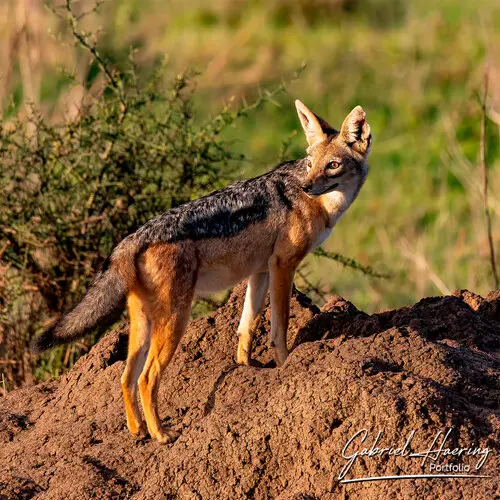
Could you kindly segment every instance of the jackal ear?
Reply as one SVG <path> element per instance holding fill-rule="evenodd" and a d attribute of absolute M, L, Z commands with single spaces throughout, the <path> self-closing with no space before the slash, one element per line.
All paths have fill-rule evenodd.
<path fill-rule="evenodd" d="M 347 116 L 344 121 L 341 128 L 341 135 L 346 143 L 352 148 L 364 155 L 368 155 L 372 140 L 370 125 L 366 121 L 366 114 L 361 106 L 357 105 Z"/>
<path fill-rule="evenodd" d="M 319 117 L 303 104 L 300 100 L 296 100 L 295 103 L 299 118 L 305 134 L 307 142 L 310 147 L 326 139 L 327 133 L 333 131 L 333 129 L 326 121 Z"/>

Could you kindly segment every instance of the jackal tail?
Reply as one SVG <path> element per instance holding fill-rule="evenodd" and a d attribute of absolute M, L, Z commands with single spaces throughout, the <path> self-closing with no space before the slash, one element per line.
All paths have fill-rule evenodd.
<path fill-rule="evenodd" d="M 68 343 L 85 335 L 95 330 L 103 331 L 117 319 L 124 308 L 127 293 L 135 280 L 135 249 L 128 245 L 124 245 L 125 239 L 107 260 L 89 288 L 81 302 L 72 310 L 60 318 L 32 342 L 31 349 L 35 354 L 59 345 Z"/>

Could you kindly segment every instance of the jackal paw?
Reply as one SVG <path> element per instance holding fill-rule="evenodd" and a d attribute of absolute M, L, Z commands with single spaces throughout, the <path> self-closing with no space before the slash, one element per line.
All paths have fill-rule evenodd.
<path fill-rule="evenodd" d="M 288 351 L 285 347 L 285 349 L 276 349 L 275 347 L 274 354 L 274 359 L 276 363 L 276 366 L 279 367 L 283 366 L 288 356 Z"/>
<path fill-rule="evenodd" d="M 157 440 L 162 444 L 168 444 L 173 442 L 179 437 L 181 433 L 172 429 L 163 429 L 156 437 Z"/>
<path fill-rule="evenodd" d="M 237 360 L 237 364 L 240 365 L 247 366 L 251 366 L 252 362 L 252 360 L 249 355 L 246 357 L 238 357 Z"/>
<path fill-rule="evenodd" d="M 251 364 L 251 357 L 249 352 L 239 348 L 237 352 L 237 358 L 236 356 L 237 364 L 241 365 L 250 366 Z"/>
<path fill-rule="evenodd" d="M 128 423 L 127 426 L 129 430 L 130 433 L 135 436 L 145 436 L 147 433 L 147 427 L 145 422 L 141 421 L 140 423 Z"/>

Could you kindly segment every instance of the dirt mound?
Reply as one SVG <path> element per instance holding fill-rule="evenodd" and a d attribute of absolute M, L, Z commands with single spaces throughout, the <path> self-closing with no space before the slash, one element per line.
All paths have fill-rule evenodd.
<path fill-rule="evenodd" d="M 300 292 L 293 297 L 289 343 L 295 347 L 284 367 L 275 370 L 268 346 L 269 310 L 256 340 L 254 368 L 234 365 L 237 339 L 235 335 L 245 289 L 240 285 L 224 306 L 210 316 L 192 322 L 162 383 L 160 405 L 164 422 L 183 432 L 175 444 L 162 446 L 148 438 L 134 439 L 126 429 L 120 386 L 127 344 L 126 324 L 106 336 L 67 374 L 53 381 L 12 393 L 2 400 L 0 410 L 0 496 L 15 498 L 267 498 L 494 498 L 498 488 L 499 398 L 500 294 L 493 293 L 485 299 L 464 290 L 451 296 L 425 299 L 414 306 L 369 316 L 336 295 L 320 311 Z M 343 481 L 369 477 L 433 474 L 481 474 L 486 478 L 425 478 L 343 483 L 339 479 L 344 468 Z M 408 454 L 430 451 L 426 456 L 412 457 Z M 455 469 L 433 469 L 451 464 Z M 354 455 L 365 447 L 364 457 Z"/>

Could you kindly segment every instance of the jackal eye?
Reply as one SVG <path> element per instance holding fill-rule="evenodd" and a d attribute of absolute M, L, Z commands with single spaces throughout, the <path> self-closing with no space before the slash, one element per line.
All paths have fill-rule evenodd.
<path fill-rule="evenodd" d="M 334 160 L 332 161 L 330 161 L 326 166 L 325 170 L 329 173 L 337 172 L 340 168 L 343 165 L 339 162 Z"/>

